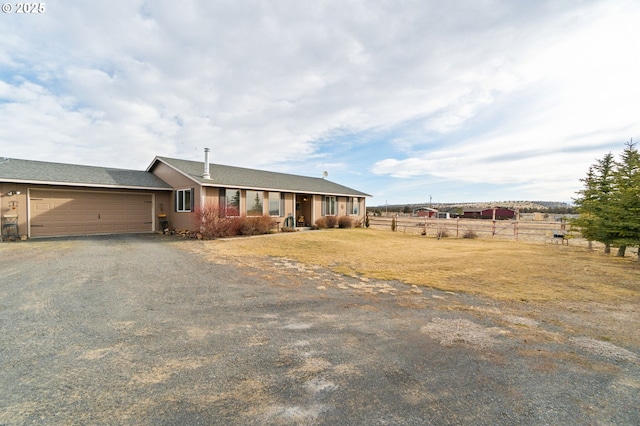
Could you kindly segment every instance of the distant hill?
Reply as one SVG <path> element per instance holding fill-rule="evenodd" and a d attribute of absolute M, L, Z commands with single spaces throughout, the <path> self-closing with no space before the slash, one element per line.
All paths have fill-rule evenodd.
<path fill-rule="evenodd" d="M 417 208 L 422 207 L 430 207 L 438 210 L 445 211 L 456 209 L 467 209 L 486 208 L 501 207 L 514 209 L 522 211 L 530 211 L 569 210 L 574 209 L 572 205 L 566 202 L 546 201 L 516 201 L 511 200 L 507 201 L 470 202 L 450 203 L 429 203 L 368 206 L 368 209 L 376 209 L 392 211 L 400 211 L 404 210 L 408 207 L 412 211 Z"/>

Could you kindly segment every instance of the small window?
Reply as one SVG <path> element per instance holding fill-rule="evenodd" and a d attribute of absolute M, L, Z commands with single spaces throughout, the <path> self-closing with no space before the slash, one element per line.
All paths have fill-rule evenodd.
<path fill-rule="evenodd" d="M 351 197 L 347 199 L 347 214 L 350 215 L 359 215 L 359 198 L 355 197 Z"/>
<path fill-rule="evenodd" d="M 193 189 L 187 189 L 183 190 L 176 190 L 176 212 L 191 212 L 193 209 L 193 199 L 194 201 L 193 193 Z"/>
<path fill-rule="evenodd" d="M 324 196 L 323 198 L 322 209 L 322 215 L 325 216 L 335 216 L 336 214 L 336 207 L 337 205 L 335 196 Z"/>
<path fill-rule="evenodd" d="M 268 198 L 269 200 L 269 215 L 272 216 L 279 216 L 277 217 L 283 216 L 284 208 L 284 194 L 279 192 L 269 192 Z"/>

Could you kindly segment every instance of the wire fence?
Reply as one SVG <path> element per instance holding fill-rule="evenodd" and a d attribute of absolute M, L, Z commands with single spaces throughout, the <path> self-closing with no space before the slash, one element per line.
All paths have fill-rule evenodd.
<path fill-rule="evenodd" d="M 561 221 L 531 221 L 475 219 L 440 219 L 397 215 L 399 216 L 369 216 L 369 224 L 370 228 L 392 230 L 392 224 L 395 219 L 395 231 L 397 232 L 421 234 L 427 236 L 439 238 L 447 237 L 456 238 L 492 238 L 519 241 L 531 241 L 567 244 L 571 241 L 572 245 L 588 244 L 588 242 L 582 239 L 579 231 L 571 229 L 570 223 L 565 220 Z"/>

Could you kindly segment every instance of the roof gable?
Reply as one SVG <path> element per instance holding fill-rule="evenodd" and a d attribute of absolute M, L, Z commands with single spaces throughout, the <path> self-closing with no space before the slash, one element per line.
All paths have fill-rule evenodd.
<path fill-rule="evenodd" d="M 156 157 L 147 170 L 152 171 L 157 161 L 164 163 L 201 185 L 208 186 L 233 187 L 292 192 L 303 192 L 319 194 L 365 197 L 370 195 L 342 185 L 323 179 L 283 173 L 214 164 L 209 164 L 210 180 L 202 177 L 204 170 L 204 163 L 202 162 L 161 157 Z"/>
<path fill-rule="evenodd" d="M 5 158 L 0 160 L 0 181 L 48 184 L 60 184 L 76 186 L 110 187 L 115 188 L 170 189 L 169 185 L 153 174 L 145 171 L 141 171 L 69 164 Z"/>

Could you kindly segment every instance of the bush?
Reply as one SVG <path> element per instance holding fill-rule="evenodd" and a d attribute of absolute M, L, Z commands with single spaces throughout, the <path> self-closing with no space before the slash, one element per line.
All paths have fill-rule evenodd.
<path fill-rule="evenodd" d="M 226 228 L 227 232 L 226 236 L 235 236 L 240 235 L 240 229 L 242 225 L 243 217 L 239 216 L 237 217 L 223 218 L 226 220 L 227 224 Z"/>
<path fill-rule="evenodd" d="M 275 222 L 268 216 L 253 216 L 249 217 L 243 216 L 237 219 L 241 220 L 240 221 L 239 234 L 247 236 L 250 235 L 254 235 L 267 234 L 271 232 L 275 224 Z"/>
<path fill-rule="evenodd" d="M 276 221 L 268 215 L 263 215 L 261 216 L 253 217 L 254 226 L 254 230 L 255 234 L 268 234 L 273 232 L 276 226 Z"/>
<path fill-rule="evenodd" d="M 318 229 L 322 229 L 327 228 L 327 225 L 326 218 L 323 217 L 316 220 L 315 225 L 317 228 Z"/>
<path fill-rule="evenodd" d="M 440 226 L 437 230 L 437 235 L 436 235 L 438 239 L 443 238 L 445 238 L 449 236 L 448 232 L 445 228 L 441 227 Z"/>
<path fill-rule="evenodd" d="M 346 216 L 340 216 L 338 220 L 338 227 L 341 228 L 351 228 L 353 225 L 353 221 L 350 217 Z"/>
<path fill-rule="evenodd" d="M 272 218 L 265 216 L 248 217 L 244 216 L 228 217 L 224 217 L 224 212 L 215 207 L 210 206 L 206 206 L 193 212 L 195 229 L 207 239 L 220 238 L 241 235 L 249 235 L 266 234 L 271 232 L 275 224 Z"/>
<path fill-rule="evenodd" d="M 208 206 L 195 210 L 193 214 L 195 229 L 199 232 L 206 238 L 219 238 L 237 235 L 237 223 L 234 222 L 233 218 L 226 218 L 218 208 L 209 206 Z"/>
<path fill-rule="evenodd" d="M 251 220 L 245 217 L 241 217 L 240 219 L 239 217 L 239 223 L 240 225 L 238 230 L 238 234 L 243 236 L 247 236 L 254 235 L 254 228 Z"/>
<path fill-rule="evenodd" d="M 477 236 L 476 232 L 471 229 L 469 229 L 463 234 L 463 238 L 469 239 L 473 239 L 477 238 Z"/>
<path fill-rule="evenodd" d="M 326 216 L 325 219 L 327 228 L 335 228 L 337 224 L 338 220 L 335 216 Z"/>

